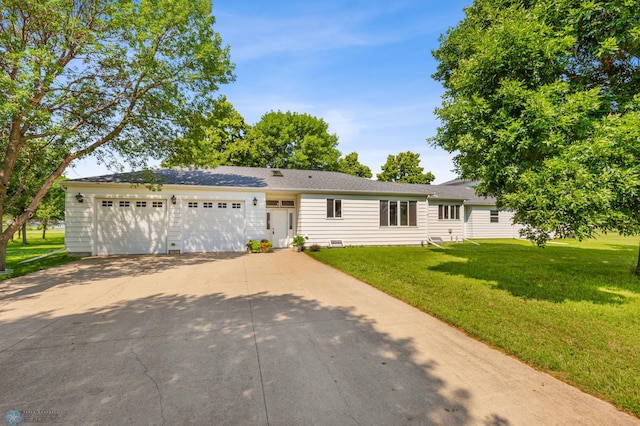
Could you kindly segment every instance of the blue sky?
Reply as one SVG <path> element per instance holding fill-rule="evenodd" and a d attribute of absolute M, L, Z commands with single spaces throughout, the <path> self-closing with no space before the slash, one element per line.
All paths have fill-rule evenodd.
<path fill-rule="evenodd" d="M 220 89 L 250 125 L 256 123 L 265 112 L 276 110 L 306 113 L 323 119 L 329 124 L 330 132 L 338 134 L 340 151 L 344 154 L 357 151 L 360 161 L 371 168 L 375 177 L 388 155 L 410 150 L 421 154 L 422 167 L 435 174 L 437 184 L 453 178 L 451 155 L 428 145 L 425 139 L 435 134 L 437 123 L 432 111 L 441 103 L 442 86 L 430 78 L 436 67 L 430 51 L 438 46 L 438 37 L 463 18 L 463 10 L 472 0 L 403 0 L 385 1 L 309 0 L 303 1 L 285 0 L 265 2 L 253 0 L 214 0 L 217 30 L 231 49 L 231 57 L 236 66 L 236 81 Z M 67 173 L 70 178 L 107 173 L 106 169 L 89 160 L 83 160 Z"/>

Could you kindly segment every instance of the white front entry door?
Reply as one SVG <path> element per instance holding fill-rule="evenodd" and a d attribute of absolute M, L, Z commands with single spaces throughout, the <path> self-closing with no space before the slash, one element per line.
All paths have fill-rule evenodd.
<path fill-rule="evenodd" d="M 289 237 L 290 233 L 289 226 L 289 212 L 285 209 L 274 209 L 267 212 L 268 217 L 267 220 L 267 239 L 271 240 L 275 248 L 284 248 L 288 247 L 290 239 Z"/>

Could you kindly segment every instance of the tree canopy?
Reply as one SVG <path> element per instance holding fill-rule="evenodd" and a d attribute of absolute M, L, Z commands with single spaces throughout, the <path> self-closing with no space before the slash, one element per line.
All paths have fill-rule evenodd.
<path fill-rule="evenodd" d="M 409 151 L 402 152 L 397 155 L 389 155 L 386 162 L 382 167 L 382 173 L 377 174 L 377 180 L 382 181 L 402 183 L 423 184 L 430 184 L 436 177 L 430 172 L 424 173 L 424 168 L 420 166 L 420 154 Z"/>
<path fill-rule="evenodd" d="M 263 167 L 320 170 L 338 170 L 341 152 L 337 149 L 338 141 L 337 135 L 329 133 L 327 123 L 322 119 L 310 115 L 291 112 L 271 111 L 262 116 L 260 120 L 253 128 L 250 138 L 259 153 L 259 166 Z"/>
<path fill-rule="evenodd" d="M 211 168 L 221 165 L 255 166 L 259 165 L 259 152 L 249 138 L 252 126 L 246 124 L 242 116 L 224 96 L 214 101 L 213 109 L 206 113 L 195 111 L 187 120 L 188 131 L 172 146 L 172 150 L 161 165 L 169 167 L 176 166 Z"/>
<path fill-rule="evenodd" d="M 54 183 L 74 160 L 92 154 L 107 165 L 116 165 L 121 159 L 135 168 L 144 168 L 147 158 L 163 158 L 186 125 L 184 118 L 193 116 L 193 111 L 211 111 L 218 85 L 234 80 L 228 50 L 215 30 L 210 0 L 104 0 L 82 1 L 28 0 L 3 0 L 0 18 L 0 188 L 0 214 L 7 212 L 26 192 L 26 184 L 33 188 L 23 209 L 0 234 L 0 270 L 5 268 L 6 245 L 11 235 L 34 214 L 38 205 Z M 47 170 L 42 176 L 36 176 L 36 169 Z"/>
<path fill-rule="evenodd" d="M 364 178 L 371 178 L 372 174 L 371 169 L 367 166 L 363 164 L 358 161 L 358 156 L 357 152 L 352 152 L 343 157 L 339 161 L 339 170 L 340 172 Z"/>
<path fill-rule="evenodd" d="M 216 108 L 208 114 L 195 113 L 189 120 L 189 130 L 185 136 L 181 138 L 163 165 L 168 166 L 201 167 L 210 168 L 224 165 L 319 170 L 339 170 L 341 152 L 337 149 L 338 141 L 337 135 L 329 133 L 327 123 L 322 119 L 306 114 L 291 112 L 271 111 L 263 115 L 259 121 L 253 126 L 246 124 L 243 118 L 223 96 L 216 101 Z"/>
<path fill-rule="evenodd" d="M 481 181 L 477 188 L 481 194 L 496 196 L 500 207 L 514 210 L 516 222 L 528 225 L 525 234 L 542 245 L 552 236 L 575 234 L 578 238 L 590 237 L 598 230 L 617 230 L 624 234 L 640 234 L 640 4 L 635 0 L 594 0 L 582 2 L 571 0 L 476 0 L 465 12 L 464 20 L 442 37 L 440 47 L 432 53 L 440 64 L 434 76 L 445 88 L 442 106 L 435 111 L 442 124 L 432 143 L 456 154 L 455 164 L 462 177 Z"/>

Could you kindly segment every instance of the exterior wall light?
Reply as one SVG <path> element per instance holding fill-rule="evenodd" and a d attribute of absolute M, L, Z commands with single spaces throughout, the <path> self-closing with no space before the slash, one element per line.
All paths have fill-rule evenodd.
<path fill-rule="evenodd" d="M 75 195 L 76 200 L 80 203 L 83 203 L 84 199 L 83 195 L 81 193 L 77 193 L 79 194 Z"/>
<path fill-rule="evenodd" d="M 258 201 L 256 197 L 254 197 L 253 202 L 253 206 L 257 206 Z"/>
<path fill-rule="evenodd" d="M 170 199 L 172 204 L 175 205 L 177 201 L 177 199 L 175 195 L 172 195 Z"/>

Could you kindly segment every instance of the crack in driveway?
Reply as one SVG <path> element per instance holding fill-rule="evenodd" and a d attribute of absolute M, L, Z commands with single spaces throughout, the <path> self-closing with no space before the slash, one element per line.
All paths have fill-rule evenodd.
<path fill-rule="evenodd" d="M 162 419 L 163 426 L 166 422 L 164 415 L 164 411 L 162 395 L 160 388 L 158 384 L 154 378 L 148 373 L 148 368 L 142 361 L 138 355 L 133 348 L 134 344 L 132 341 L 130 348 L 131 353 L 135 356 L 135 358 L 138 362 L 144 369 L 144 375 L 148 377 L 154 384 L 157 391 L 160 409 L 160 415 Z"/>

